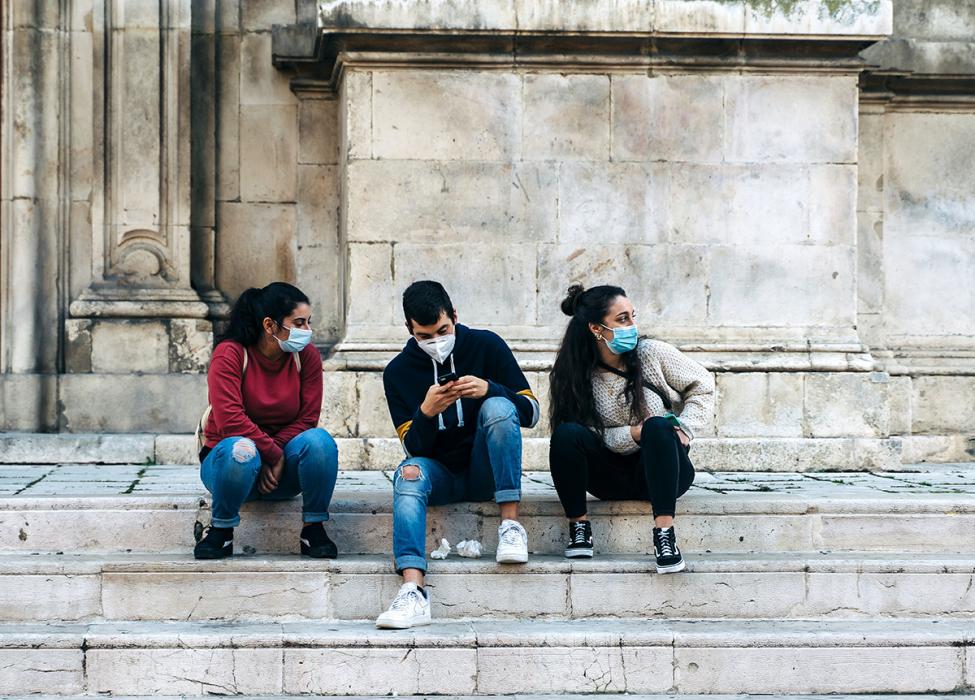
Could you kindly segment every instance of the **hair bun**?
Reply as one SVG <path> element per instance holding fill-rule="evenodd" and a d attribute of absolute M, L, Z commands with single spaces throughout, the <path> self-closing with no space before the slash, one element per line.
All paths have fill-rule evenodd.
<path fill-rule="evenodd" d="M 579 304 L 579 300 L 585 289 L 581 284 L 573 284 L 568 288 L 566 297 L 561 303 L 561 309 L 564 314 L 568 316 L 573 316 Z"/>

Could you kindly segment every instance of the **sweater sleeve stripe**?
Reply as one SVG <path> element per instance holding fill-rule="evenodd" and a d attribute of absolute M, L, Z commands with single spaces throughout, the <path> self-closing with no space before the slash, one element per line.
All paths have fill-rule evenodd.
<path fill-rule="evenodd" d="M 534 428 L 537 424 L 540 418 L 540 405 L 538 400 L 530 389 L 526 389 L 515 393 L 518 395 L 525 396 L 531 403 L 533 412 L 530 424 L 525 427 Z"/>
<path fill-rule="evenodd" d="M 406 434 L 409 430 L 412 425 L 413 421 L 409 420 L 396 427 L 396 431 L 401 442 L 405 439 Z"/>

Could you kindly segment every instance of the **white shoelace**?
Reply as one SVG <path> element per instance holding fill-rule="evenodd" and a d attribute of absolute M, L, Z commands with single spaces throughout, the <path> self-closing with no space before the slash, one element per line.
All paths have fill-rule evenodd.
<path fill-rule="evenodd" d="M 660 547 L 660 552 L 661 556 L 674 556 L 674 548 L 672 540 L 672 529 L 664 531 L 661 531 L 659 535 Z"/>
<path fill-rule="evenodd" d="M 573 535 L 572 544 L 586 544 L 588 540 L 586 533 L 586 526 L 580 523 L 573 526 Z"/>
<path fill-rule="evenodd" d="M 412 603 L 415 596 L 421 595 L 418 590 L 414 589 L 403 591 L 401 591 L 394 600 L 390 608 L 392 610 L 399 611 L 407 608 Z"/>
<path fill-rule="evenodd" d="M 524 539 L 522 529 L 517 523 L 509 522 L 504 525 L 499 535 L 499 540 L 502 544 L 511 545 L 521 544 Z"/>

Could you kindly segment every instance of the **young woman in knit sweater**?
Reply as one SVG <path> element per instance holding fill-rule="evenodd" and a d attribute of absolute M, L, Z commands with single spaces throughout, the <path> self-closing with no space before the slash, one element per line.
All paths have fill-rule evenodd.
<path fill-rule="evenodd" d="M 233 554 L 233 530 L 240 522 L 239 510 L 244 501 L 289 499 L 303 493 L 303 526 L 298 540 L 302 555 L 318 558 L 335 558 L 338 549 L 323 529 L 338 472 L 337 446 L 327 431 L 318 427 L 323 395 L 322 361 L 319 352 L 311 343 L 311 308 L 307 296 L 290 284 L 277 281 L 261 289 L 251 288 L 242 293 L 233 307 L 226 333 L 220 337 L 213 352 L 207 378 L 210 410 L 203 429 L 204 445 L 200 453 L 202 482 L 212 495 L 212 525 L 194 550 L 196 559 L 219 559 Z"/>
<path fill-rule="evenodd" d="M 676 501 L 692 485 L 695 473 L 687 452 L 696 430 L 703 428 L 712 412 L 714 381 L 709 371 L 665 342 L 638 336 L 634 309 L 622 288 L 605 285 L 587 289 L 575 284 L 560 307 L 571 318 L 551 372 L 550 411 L 551 428 L 550 467 L 553 480 L 569 522 L 569 543 L 564 553 L 568 557 L 592 557 L 593 538 L 586 505 L 586 492 L 604 500 L 640 499 L 651 502 L 654 518 L 653 539 L 657 569 L 661 574 L 684 570 L 685 564 L 677 543 L 674 522 Z"/>

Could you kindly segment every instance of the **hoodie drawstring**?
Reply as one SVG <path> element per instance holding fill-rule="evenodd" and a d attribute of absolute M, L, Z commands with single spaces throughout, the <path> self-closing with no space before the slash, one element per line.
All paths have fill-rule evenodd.
<path fill-rule="evenodd" d="M 463 427 L 465 424 L 462 404 L 460 398 L 458 398 L 455 403 L 458 416 L 458 427 Z M 435 385 L 438 381 L 437 363 L 435 360 L 431 359 L 433 366 L 433 376 Z M 442 431 L 446 429 L 444 422 L 442 413 L 438 415 L 438 429 Z M 456 374 L 456 368 L 453 354 L 451 354 L 451 371 Z"/>

